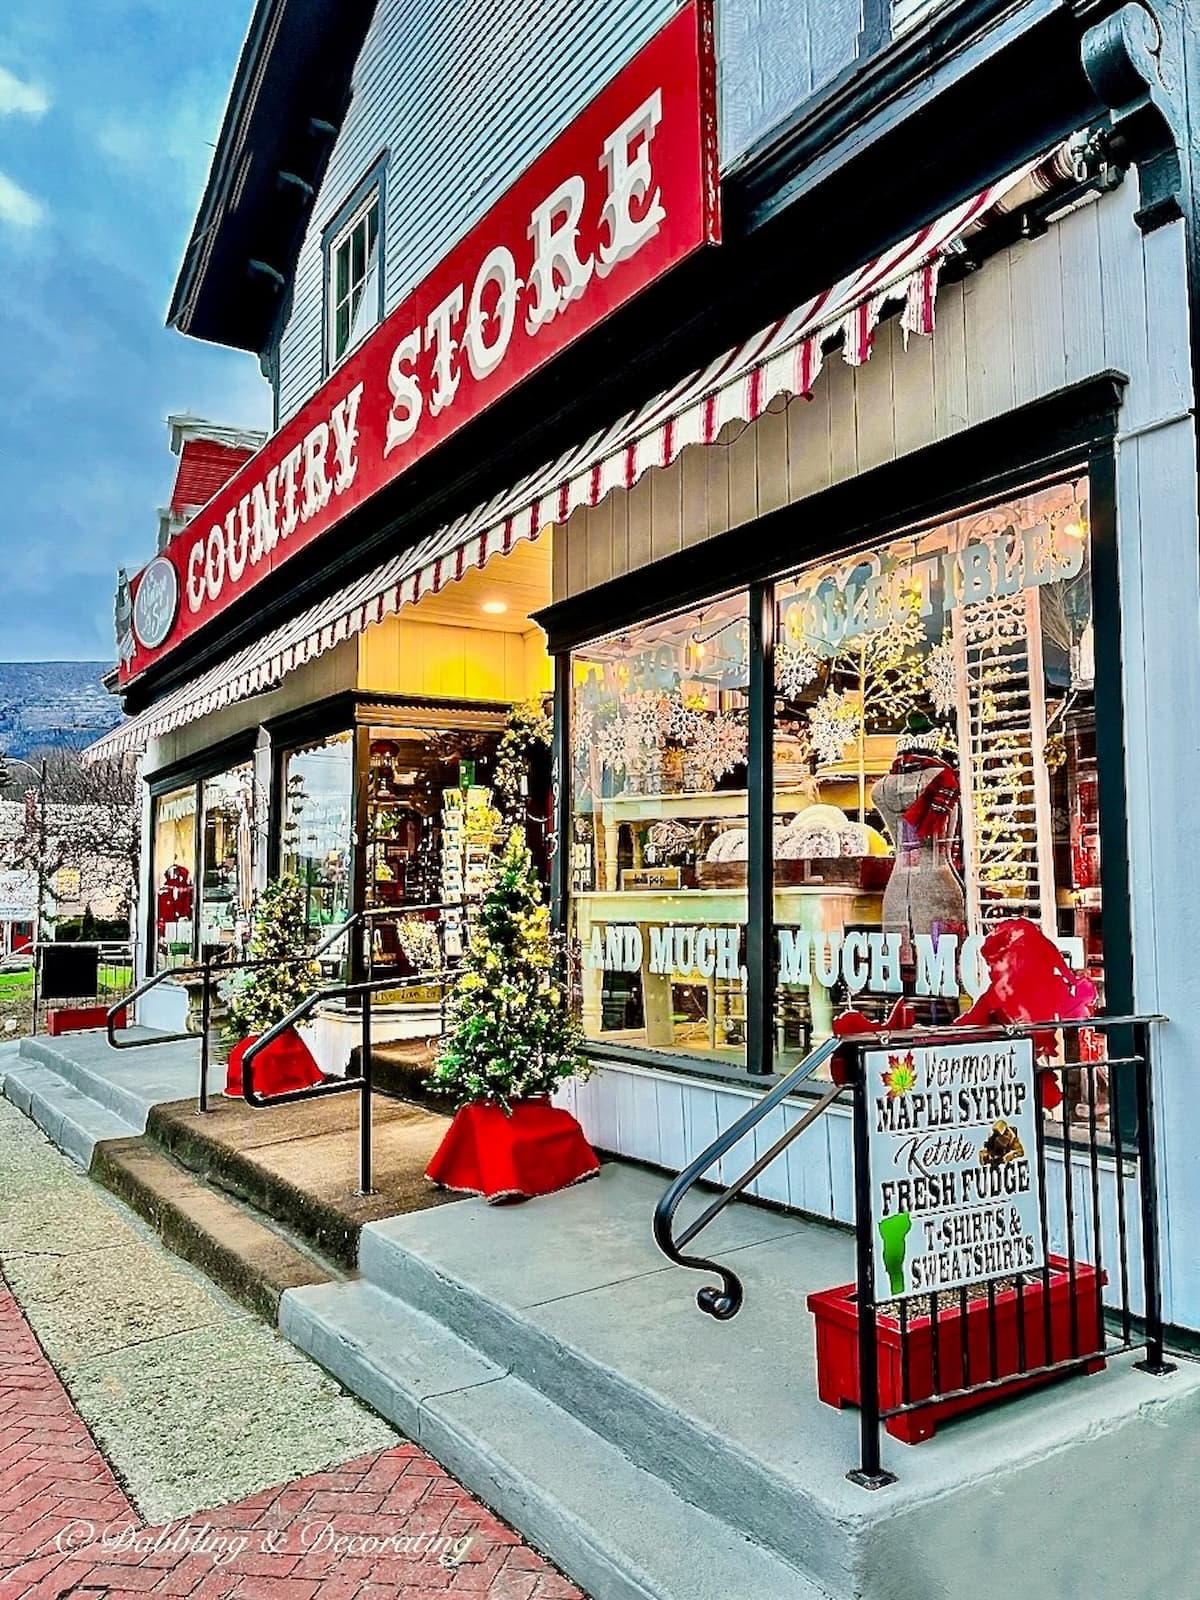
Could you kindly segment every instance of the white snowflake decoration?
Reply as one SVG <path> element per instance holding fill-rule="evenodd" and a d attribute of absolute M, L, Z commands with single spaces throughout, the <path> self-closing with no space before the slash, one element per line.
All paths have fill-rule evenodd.
<path fill-rule="evenodd" d="M 690 746 L 690 751 L 699 767 L 716 781 L 747 759 L 748 731 L 744 723 L 736 716 L 718 714 L 712 718 L 698 717 L 696 730 Z"/>
<path fill-rule="evenodd" d="M 622 719 L 618 717 L 600 727 L 596 733 L 594 743 L 601 764 L 611 771 L 625 770 L 627 755 L 627 729 Z"/>
<path fill-rule="evenodd" d="M 786 698 L 796 698 L 817 676 L 820 669 L 820 657 L 805 644 L 783 638 L 777 648 L 775 660 L 776 690 Z"/>
<path fill-rule="evenodd" d="M 834 689 L 828 689 L 815 704 L 810 715 L 810 734 L 814 752 L 819 762 L 825 764 L 840 762 L 859 736 L 860 710 L 856 701 L 849 696 Z"/>
<path fill-rule="evenodd" d="M 953 647 L 948 641 L 942 641 L 931 650 L 926 665 L 926 681 L 932 707 L 939 717 L 948 717 L 954 710 L 957 703 L 957 670 Z"/>
<path fill-rule="evenodd" d="M 646 746 L 658 743 L 662 730 L 665 696 L 651 693 L 638 693 L 627 700 L 623 707 L 623 715 L 635 740 Z"/>
<path fill-rule="evenodd" d="M 680 691 L 675 690 L 664 696 L 659 727 L 663 737 L 686 747 L 695 738 L 700 720 L 696 711 L 687 705 Z"/>

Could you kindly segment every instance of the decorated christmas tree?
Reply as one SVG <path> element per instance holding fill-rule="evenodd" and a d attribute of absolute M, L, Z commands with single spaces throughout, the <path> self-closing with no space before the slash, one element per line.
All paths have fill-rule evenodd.
<path fill-rule="evenodd" d="M 473 927 L 464 964 L 447 1006 L 447 1027 L 430 1085 L 453 1098 L 457 1106 L 491 1101 L 509 1112 L 514 1102 L 550 1093 L 560 1082 L 585 1070 L 579 1027 L 569 1008 L 566 991 L 556 972 L 559 953 L 550 929 L 549 915 L 521 828 L 512 829 Z"/>
<path fill-rule="evenodd" d="M 261 1034 L 281 1020 L 312 991 L 320 981 L 320 967 L 312 961 L 294 961 L 289 965 L 279 964 L 286 959 L 304 956 L 310 942 L 306 918 L 304 886 L 292 875 L 268 883 L 259 895 L 254 914 L 254 928 L 245 950 L 248 959 L 266 961 L 272 964 L 238 972 L 222 986 L 223 998 L 227 999 L 231 1029 L 238 1038 Z"/>

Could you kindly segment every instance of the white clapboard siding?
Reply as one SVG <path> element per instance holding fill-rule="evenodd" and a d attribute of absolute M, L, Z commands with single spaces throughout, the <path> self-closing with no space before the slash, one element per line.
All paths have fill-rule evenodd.
<path fill-rule="evenodd" d="M 733 1082 L 689 1077 L 683 1074 L 626 1063 L 603 1063 L 588 1080 L 565 1083 L 554 1098 L 579 1119 L 589 1140 L 600 1150 L 638 1160 L 676 1174 L 697 1157 L 759 1100 L 759 1091 Z M 803 1132 L 748 1189 L 755 1197 L 816 1216 L 851 1220 L 853 1203 L 850 1179 L 850 1123 L 847 1111 L 837 1106 Z M 809 1101 L 797 1098 L 776 1109 L 708 1171 L 707 1179 L 714 1183 L 729 1183 L 739 1176 L 807 1111 Z"/>
<path fill-rule="evenodd" d="M 673 0 L 381 0 L 355 68 L 351 106 L 337 140 L 300 251 L 279 350 L 279 408 L 281 421 L 294 414 L 323 379 L 322 286 L 324 231 L 362 179 L 385 155 L 384 308 L 392 311 L 537 156 L 675 11 Z M 859 0 L 720 0 L 717 11 L 722 162 L 728 165 L 854 59 Z"/>
<path fill-rule="evenodd" d="M 1097 1255 L 1094 1224 L 1095 1206 L 1091 1165 L 1085 1154 L 1078 1150 L 1073 1151 L 1071 1192 L 1074 1209 L 1074 1252 L 1077 1260 L 1097 1264 L 1107 1278 L 1104 1294 L 1105 1304 L 1116 1309 L 1127 1299 L 1132 1314 L 1141 1316 L 1145 1305 L 1139 1191 L 1133 1165 L 1126 1166 L 1123 1177 L 1125 1249 L 1122 1269 L 1121 1236 L 1121 1213 L 1117 1199 L 1117 1164 L 1109 1157 L 1100 1158 L 1096 1177 L 1100 1209 L 1099 1251 Z M 1060 1145 L 1047 1151 L 1045 1174 L 1046 1215 L 1052 1253 L 1066 1256 L 1068 1237 L 1063 1149 Z"/>

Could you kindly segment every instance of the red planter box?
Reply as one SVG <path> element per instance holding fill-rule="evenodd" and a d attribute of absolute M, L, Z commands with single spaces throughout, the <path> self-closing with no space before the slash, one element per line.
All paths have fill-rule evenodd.
<path fill-rule="evenodd" d="M 1073 1289 L 1065 1259 L 1049 1257 L 1050 1351 L 1046 1350 L 1045 1284 L 1041 1276 L 1024 1285 L 1021 1320 L 1024 1324 L 1024 1364 L 1019 1361 L 1018 1297 L 1014 1288 L 995 1295 L 995 1372 L 991 1365 L 988 1299 L 969 1300 L 965 1320 L 958 1304 L 937 1313 L 940 1388 L 962 1387 L 964 1337 L 970 1382 L 1012 1376 L 1012 1381 L 991 1389 L 946 1400 L 886 1419 L 886 1431 L 907 1444 L 931 1438 L 941 1420 L 1051 1380 L 1060 1375 L 1015 1376 L 1026 1369 L 1068 1359 L 1072 1355 L 1071 1300 L 1076 1302 L 1078 1366 L 1086 1373 L 1100 1372 L 1106 1364 L 1095 1267 L 1077 1262 Z M 858 1318 L 854 1284 L 810 1294 L 807 1303 L 815 1318 L 818 1393 L 822 1401 L 839 1409 L 859 1403 Z M 903 1403 L 900 1324 L 894 1316 L 877 1317 L 877 1336 L 880 1406 L 885 1410 Z M 931 1318 L 909 1315 L 909 1403 L 934 1395 Z"/>
<path fill-rule="evenodd" d="M 55 1036 L 70 1032 L 102 1028 L 106 1026 L 107 1008 L 103 1006 L 91 1007 L 63 1007 L 48 1009 L 46 1015 L 46 1030 L 49 1035 Z M 127 1024 L 126 1012 L 123 1007 L 116 1015 L 115 1026 L 124 1028 Z"/>

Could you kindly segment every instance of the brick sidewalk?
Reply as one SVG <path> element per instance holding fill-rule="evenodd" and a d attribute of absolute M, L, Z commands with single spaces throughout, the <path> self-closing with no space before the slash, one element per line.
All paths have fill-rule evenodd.
<path fill-rule="evenodd" d="M 0 1279 L 0 1600 L 59 1600 L 67 1595 L 109 1600 L 150 1593 L 213 1600 L 438 1600 L 461 1594 L 480 1600 L 581 1600 L 580 1593 L 414 1445 L 404 1444 L 161 1528 L 145 1530 L 48 1362 L 7 1286 Z M 374 1550 L 369 1542 L 391 1538 L 395 1547 Z"/>

